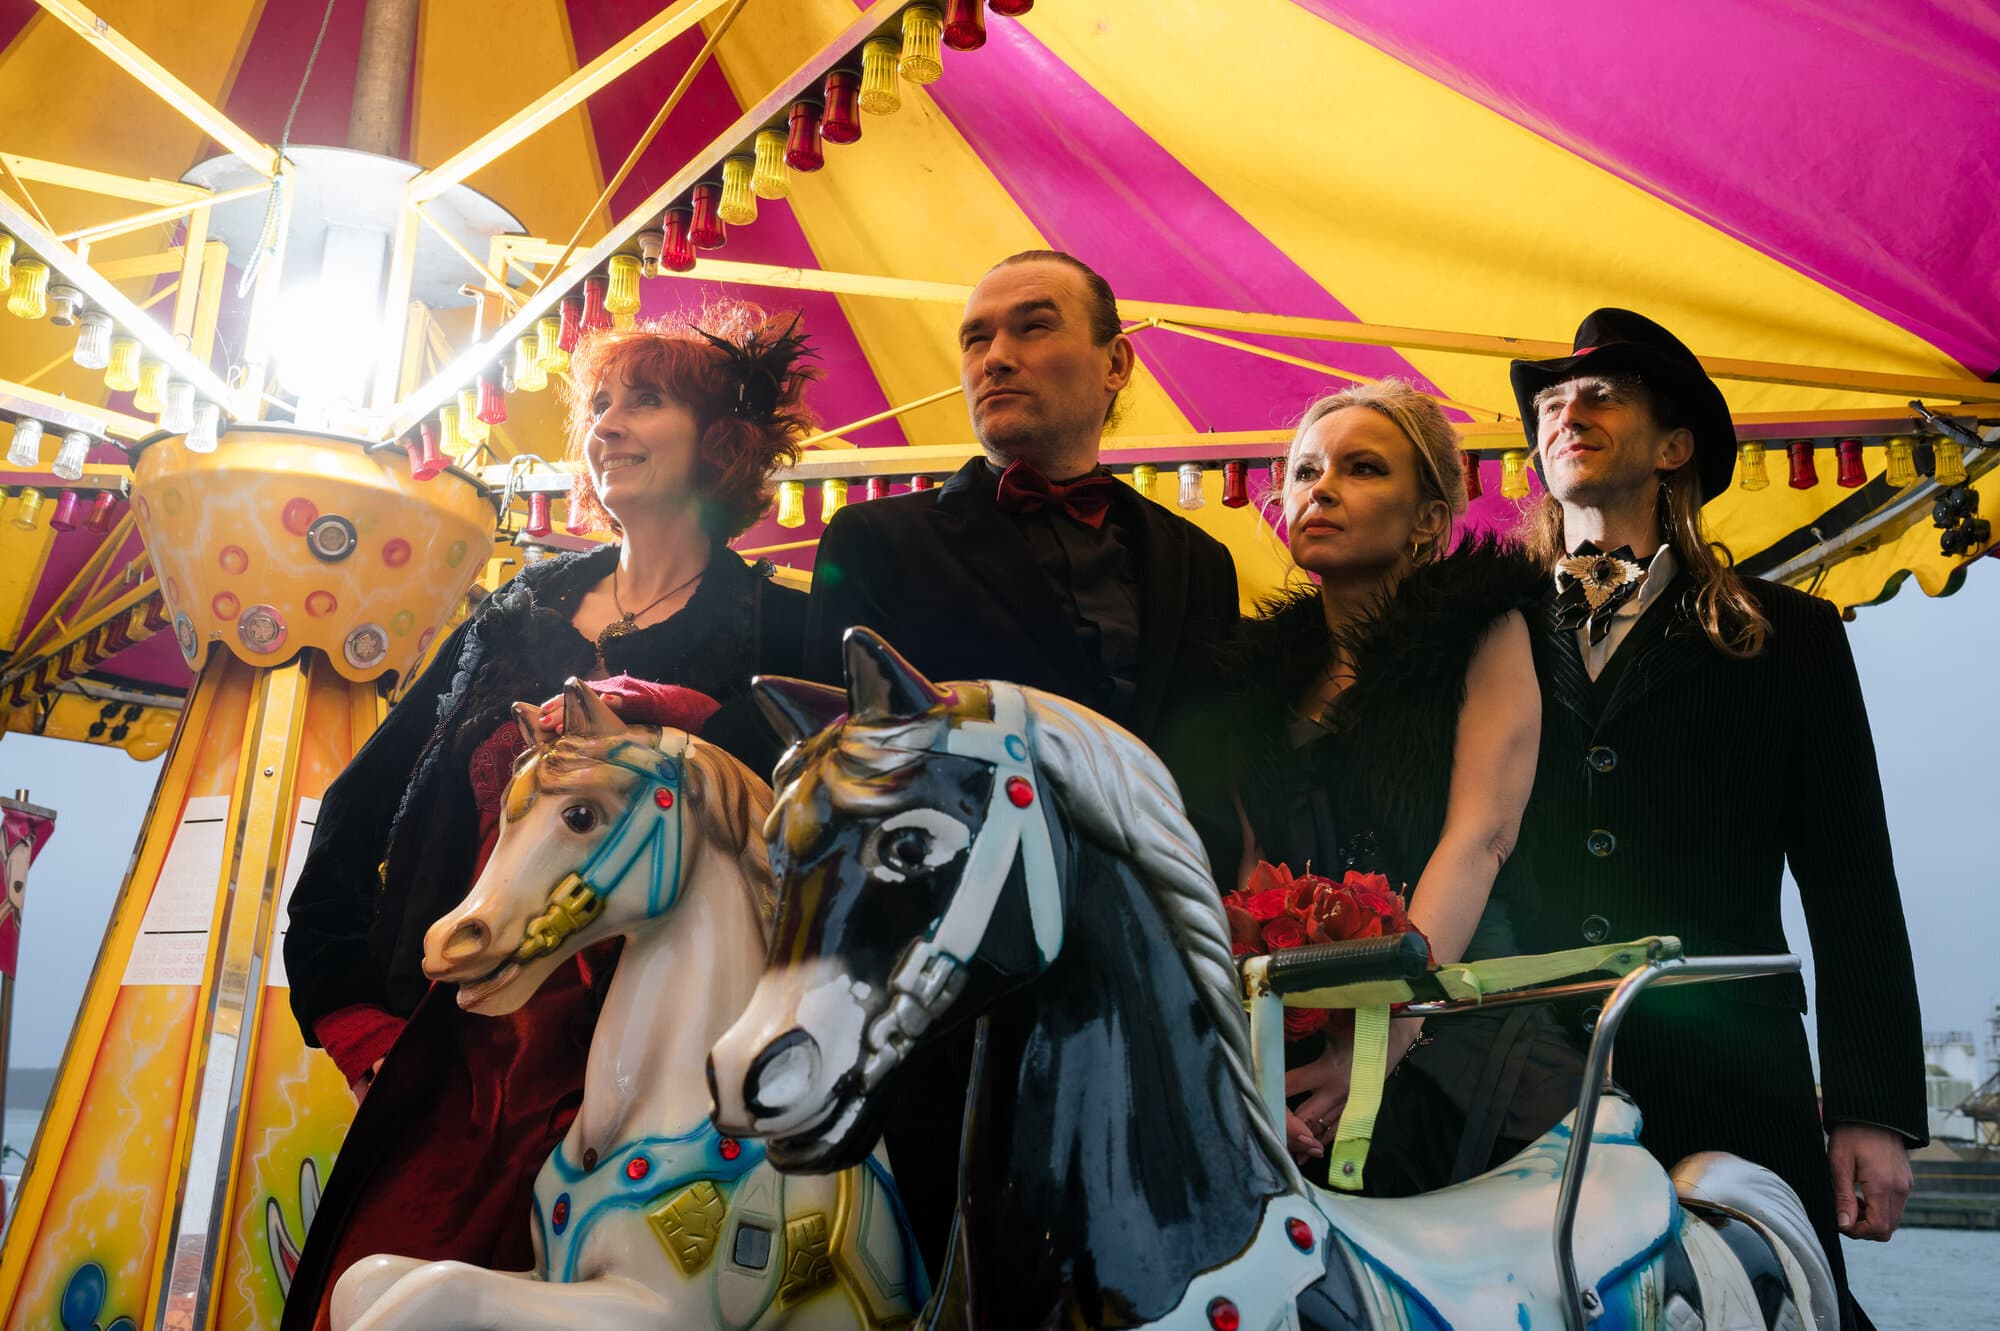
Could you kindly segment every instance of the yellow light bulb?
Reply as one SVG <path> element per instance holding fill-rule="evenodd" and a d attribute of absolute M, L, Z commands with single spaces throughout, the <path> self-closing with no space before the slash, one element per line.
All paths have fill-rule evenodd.
<path fill-rule="evenodd" d="M 755 222 L 757 215 L 757 201 L 752 189 L 753 157 L 738 155 L 726 158 L 722 164 L 723 188 L 717 215 L 726 224 L 732 226 L 746 225 Z"/>
<path fill-rule="evenodd" d="M 916 84 L 923 85 L 937 81 L 942 75 L 941 54 L 942 16 L 939 10 L 929 5 L 915 5 L 904 11 L 902 19 L 902 44 L 899 63 L 901 76 Z"/>
<path fill-rule="evenodd" d="M 1894 487 L 1905 488 L 1914 484 L 1918 478 L 1914 458 L 1914 439 L 1909 436 L 1891 437 L 1887 442 L 1887 459 L 1886 480 Z"/>
<path fill-rule="evenodd" d="M 1931 439 L 1934 461 L 1932 478 L 1938 486 L 1947 488 L 1964 484 L 1968 478 L 1968 472 L 1964 464 L 1962 443 L 1954 439 L 1939 436 Z"/>
<path fill-rule="evenodd" d="M 459 426 L 457 403 L 449 403 L 439 407 L 439 446 L 446 455 L 456 462 L 466 450 L 467 445 Z"/>
<path fill-rule="evenodd" d="M 17 244 L 16 239 L 11 235 L 0 231 L 0 292 L 6 292 L 12 284 L 13 261 Z"/>
<path fill-rule="evenodd" d="M 21 530 L 33 531 L 38 527 L 44 498 L 43 492 L 35 487 L 24 487 L 19 494 L 19 502 L 12 520 L 14 525 Z"/>
<path fill-rule="evenodd" d="M 773 199 L 786 197 L 789 192 L 789 177 L 785 159 L 787 136 L 784 130 L 766 129 L 758 133 L 754 141 L 755 159 L 751 183 L 752 192 L 760 198 Z"/>
<path fill-rule="evenodd" d="M 848 480 L 837 478 L 827 478 L 822 481 L 821 496 L 820 518 L 823 523 L 831 520 L 834 515 L 847 504 L 849 487 Z"/>
<path fill-rule="evenodd" d="M 863 80 L 859 98 L 860 110 L 873 115 L 893 114 L 901 108 L 898 68 L 901 53 L 899 42 L 888 38 L 875 38 L 866 43 L 863 50 Z"/>
<path fill-rule="evenodd" d="M 516 390 L 524 392 L 540 392 L 547 386 L 545 369 L 539 358 L 538 336 L 526 335 L 518 339 L 515 345 L 514 378 Z"/>
<path fill-rule="evenodd" d="M 1154 485 L 1157 475 L 1157 467 L 1152 464 L 1141 463 L 1134 466 L 1132 474 L 1132 484 L 1140 495 L 1151 498 Z"/>
<path fill-rule="evenodd" d="M 1528 454 L 1526 450 L 1510 449 L 1503 452 L 1502 457 L 1503 469 L 1501 487 L 1501 496 L 1511 499 L 1523 499 L 1529 496 L 1530 489 L 1527 473 Z"/>
<path fill-rule="evenodd" d="M 607 265 L 607 283 L 603 309 L 615 316 L 636 314 L 641 304 L 640 282 L 642 266 L 640 258 L 636 255 L 620 253 L 612 256 Z"/>
<path fill-rule="evenodd" d="M 106 387 L 117 392 L 133 392 L 139 387 L 140 378 L 141 346 L 137 338 L 126 334 L 114 334 L 111 339 L 109 357 L 105 372 Z"/>
<path fill-rule="evenodd" d="M 138 386 L 134 392 L 133 404 L 137 411 L 157 415 L 165 410 L 169 371 L 167 364 L 162 361 L 146 359 L 141 361 Z"/>
<path fill-rule="evenodd" d="M 477 415 L 479 393 L 477 387 L 467 387 L 458 392 L 458 420 L 460 432 L 471 444 L 479 445 L 489 441 L 491 427 Z"/>
<path fill-rule="evenodd" d="M 561 320 L 558 316 L 547 316 L 539 319 L 536 326 L 537 350 L 537 359 L 546 375 L 564 373 L 569 367 L 571 355 L 560 346 Z"/>
<path fill-rule="evenodd" d="M 777 503 L 776 520 L 779 526 L 787 528 L 799 528 L 805 523 L 804 500 L 804 483 L 797 480 L 783 480 L 777 486 Z"/>
<path fill-rule="evenodd" d="M 8 310 L 14 315 L 27 319 L 40 319 L 46 316 L 49 273 L 47 265 L 36 259 L 23 259 L 13 265 L 13 276 L 8 298 Z"/>
<path fill-rule="evenodd" d="M 1737 470 L 1738 487 L 1744 491 L 1752 492 L 1766 489 L 1769 483 L 1766 465 L 1766 445 L 1760 441 L 1746 441 L 1739 444 Z"/>

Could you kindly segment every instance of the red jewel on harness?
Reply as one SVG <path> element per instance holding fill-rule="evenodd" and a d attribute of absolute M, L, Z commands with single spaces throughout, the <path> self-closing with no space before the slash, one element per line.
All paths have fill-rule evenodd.
<path fill-rule="evenodd" d="M 1016 808 L 1026 808 L 1033 802 L 1034 796 L 1033 788 L 1027 780 L 1018 776 L 1008 778 L 1005 789 L 1008 799 Z"/>
<path fill-rule="evenodd" d="M 724 1136 L 720 1138 L 718 1149 L 720 1154 L 725 1161 L 733 1161 L 738 1158 L 741 1152 L 741 1145 L 732 1137 Z"/>
<path fill-rule="evenodd" d="M 1294 1217 L 1287 1220 L 1286 1225 L 1287 1234 L 1292 1244 L 1302 1252 L 1310 1252 L 1314 1243 L 1310 1226 L 1302 1219 Z"/>
<path fill-rule="evenodd" d="M 627 1164 L 625 1169 L 628 1179 L 635 1181 L 643 1180 L 650 1171 L 650 1162 L 645 1156 L 634 1156 Z"/>
<path fill-rule="evenodd" d="M 1230 1299 L 1219 1297 L 1210 1301 L 1206 1310 L 1208 1320 L 1214 1331 L 1239 1331 L 1241 1317 L 1237 1307 Z"/>
<path fill-rule="evenodd" d="M 552 1208 L 551 1215 L 552 1224 L 556 1232 L 560 1233 L 566 1225 L 569 1216 L 570 1206 L 568 1196 L 559 1196 Z"/>
<path fill-rule="evenodd" d="M 663 810 L 673 808 L 674 798 L 672 791 L 664 787 L 660 787 L 655 790 L 654 799 L 659 808 Z"/>

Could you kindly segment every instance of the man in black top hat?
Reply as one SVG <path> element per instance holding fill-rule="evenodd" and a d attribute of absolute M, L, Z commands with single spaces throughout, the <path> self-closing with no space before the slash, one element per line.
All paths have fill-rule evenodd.
<path fill-rule="evenodd" d="M 1525 835 L 1542 898 L 1538 943 L 1549 950 L 1657 934 L 1679 936 L 1690 955 L 1789 952 L 1779 910 L 1782 871 L 1789 865 L 1804 904 L 1817 971 L 1820 1101 L 1800 1019 L 1806 995 L 1797 975 L 1648 992 L 1617 1035 L 1615 1073 L 1644 1113 L 1643 1141 L 1669 1167 L 1696 1150 L 1726 1150 L 1773 1169 L 1801 1195 L 1841 1287 L 1843 1326 L 1869 1325 L 1846 1292 L 1838 1235 L 1886 1241 L 1896 1227 L 1911 1180 L 1906 1149 L 1927 1139 L 1918 1003 L 1872 744 L 1856 670 L 1834 606 L 1784 586 L 1737 576 L 1706 540 L 1700 505 L 1728 487 L 1737 448 L 1727 404 L 1694 355 L 1662 327 L 1628 310 L 1599 309 L 1582 322 L 1570 357 L 1512 364 L 1512 382 L 1548 493 L 1528 520 L 1528 537 L 1553 570 L 1544 614 L 1530 619 L 1544 701 L 1538 781 Z M 1585 1031 L 1596 1023 L 1594 1007 L 1575 1014 Z"/>
<path fill-rule="evenodd" d="M 1032 250 L 1001 261 L 973 289 L 959 329 L 962 382 L 975 435 L 984 451 L 938 488 L 844 508 L 829 524 L 818 547 L 805 641 L 807 674 L 830 683 L 841 681 L 841 636 L 850 625 L 870 626 L 931 680 L 1000 679 L 1081 701 L 1152 743 L 1173 706 L 1202 688 L 1216 647 L 1238 618 L 1234 563 L 1223 546 L 1183 518 L 1115 479 L 1098 463 L 1102 436 L 1136 364 L 1132 344 L 1121 331 L 1115 299 L 1104 279 L 1071 255 Z M 971 1045 L 968 1033 L 911 1062 L 886 1120 L 884 1138 L 896 1180 L 930 1271 L 939 1276 L 956 1198 L 958 1147 Z"/>

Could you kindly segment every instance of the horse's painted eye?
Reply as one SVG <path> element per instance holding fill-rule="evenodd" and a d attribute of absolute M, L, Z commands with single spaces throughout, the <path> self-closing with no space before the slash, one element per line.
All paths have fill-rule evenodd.
<path fill-rule="evenodd" d="M 586 804 L 577 804 L 566 807 L 561 814 L 562 819 L 570 831 L 577 833 L 587 833 L 595 827 L 597 822 L 597 815 L 594 809 Z"/>
<path fill-rule="evenodd" d="M 935 809 L 910 809 L 886 819 L 863 848 L 862 859 L 876 877 L 890 881 L 901 881 L 948 863 L 965 849 L 970 839 L 969 829 L 956 819 Z"/>

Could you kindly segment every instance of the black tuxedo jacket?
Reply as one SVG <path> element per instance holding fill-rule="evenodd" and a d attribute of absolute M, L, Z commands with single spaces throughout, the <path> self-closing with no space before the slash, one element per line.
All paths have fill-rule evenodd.
<path fill-rule="evenodd" d="M 870 626 L 932 680 L 995 679 L 1086 700 L 1096 695 L 1097 669 L 1075 641 L 1070 623 L 1013 518 L 994 507 L 986 461 L 976 457 L 939 488 L 844 508 L 829 524 L 819 545 L 807 618 L 805 657 L 808 674 L 826 683 L 842 682 L 841 638 L 850 625 Z M 1219 649 L 1238 619 L 1234 563 L 1224 546 L 1179 516 L 1120 483 L 1111 516 L 1132 539 L 1139 605 L 1139 666 L 1131 730 L 1150 743 L 1159 735 L 1164 716 L 1211 685 Z M 919 1052 L 907 1062 L 883 1113 L 883 1135 L 902 1201 L 934 1284 L 941 1281 L 957 1190 L 960 1136 L 973 1046 L 970 1027 L 960 1027 Z"/>
<path fill-rule="evenodd" d="M 1918 1144 L 1927 1139 L 1919 1010 L 1875 757 L 1856 668 L 1832 605 L 1778 584 L 1747 582 L 1773 627 L 1762 654 L 1738 661 L 1713 649 L 1695 616 L 1692 580 L 1685 573 L 1641 616 L 1595 683 L 1587 675 L 1573 633 L 1553 624 L 1553 586 L 1530 624 L 1544 704 L 1540 761 L 1524 839 L 1543 901 L 1533 940 L 1546 950 L 1659 934 L 1679 935 L 1690 955 L 1790 952 L 1780 921 L 1781 874 L 1788 863 L 1804 904 L 1815 963 L 1823 1122 L 1885 1125 Z M 1796 975 L 1653 990 L 1642 998 L 1616 1040 L 1614 1073 L 1643 1111 L 1645 1143 L 1668 1164 L 1695 1149 L 1726 1149 L 1773 1168 L 1800 1192 L 1839 1270 L 1819 1106 L 1801 1023 L 1806 993 Z"/>
<path fill-rule="evenodd" d="M 831 520 L 819 544 L 806 630 L 807 674 L 829 683 L 841 683 L 840 640 L 846 628 L 859 624 L 874 629 L 932 680 L 998 679 L 1088 701 L 1096 691 L 1096 666 L 1088 661 L 1013 518 L 994 507 L 984 459 L 976 457 L 939 488 L 846 507 Z M 1135 734 L 1150 742 L 1169 708 L 1210 683 L 1216 650 L 1238 619 L 1234 564 L 1224 546 L 1178 515 L 1120 483 L 1113 498 L 1112 519 L 1133 537 L 1140 615 Z"/>

